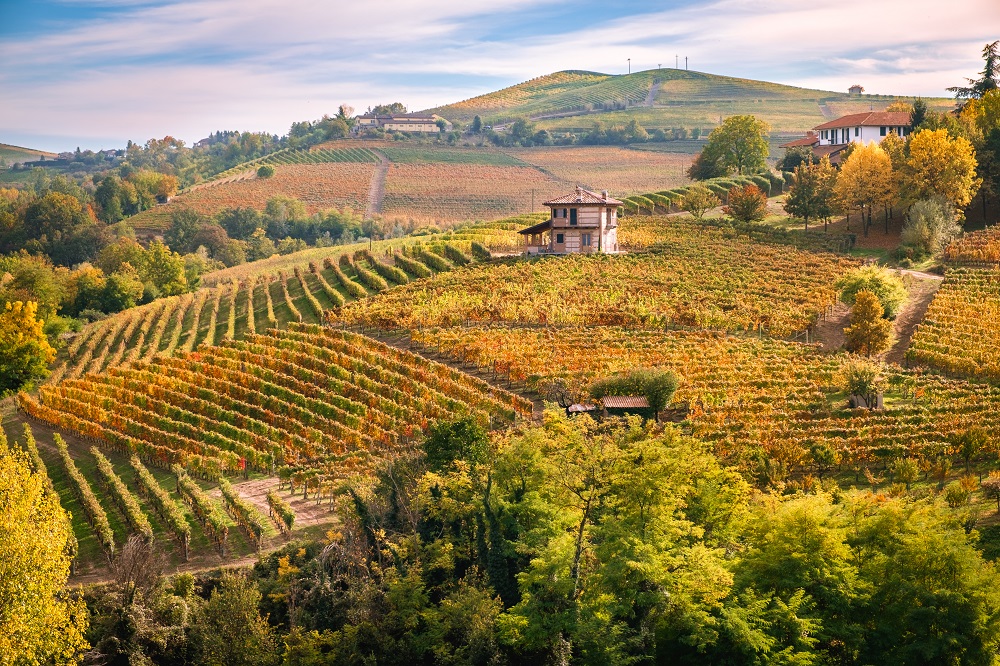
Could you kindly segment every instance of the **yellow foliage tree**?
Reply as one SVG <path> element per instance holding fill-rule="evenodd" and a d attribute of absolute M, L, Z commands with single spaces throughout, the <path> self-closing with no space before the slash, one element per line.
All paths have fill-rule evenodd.
<path fill-rule="evenodd" d="M 44 474 L 31 470 L 27 457 L 21 450 L 10 448 L 0 429 L 0 664 L 24 665 L 45 664 L 75 664 L 88 646 L 83 634 L 86 628 L 86 608 L 82 599 L 69 597 L 66 588 L 70 567 L 69 546 L 71 526 Z"/>
<path fill-rule="evenodd" d="M 851 310 L 851 325 L 844 329 L 847 349 L 869 357 L 877 355 L 888 349 L 892 343 L 892 323 L 883 317 L 884 309 L 878 297 L 870 291 L 864 290 L 857 293 L 855 297 L 855 302 Z"/>
<path fill-rule="evenodd" d="M 909 153 L 904 174 L 904 186 L 907 198 L 913 201 L 940 197 L 949 201 L 960 210 L 970 203 L 981 182 L 976 176 L 977 163 L 973 146 L 968 140 L 962 137 L 951 137 L 945 129 L 933 130 L 922 130 L 913 135 L 910 141 Z"/>
<path fill-rule="evenodd" d="M 16 301 L 12 303 L 7 303 L 0 315 L 0 396 L 5 395 L 18 390 L 30 382 L 48 375 L 48 366 L 55 358 L 56 353 L 49 343 L 43 329 L 44 322 L 37 318 L 37 303 L 31 301 L 25 302 Z"/>
<path fill-rule="evenodd" d="M 894 203 L 896 196 L 896 189 L 891 158 L 878 144 L 872 143 L 866 145 L 857 145 L 841 167 L 835 187 L 835 196 L 841 207 L 848 212 L 854 209 L 860 210 L 864 223 L 864 235 L 867 236 L 872 222 L 873 210 L 886 208 Z"/>

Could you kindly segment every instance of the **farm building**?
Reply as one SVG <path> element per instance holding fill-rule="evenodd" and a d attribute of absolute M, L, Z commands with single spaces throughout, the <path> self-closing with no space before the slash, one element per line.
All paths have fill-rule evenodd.
<path fill-rule="evenodd" d="M 441 130 L 437 123 L 443 119 L 434 114 L 382 114 L 368 113 L 357 117 L 356 130 L 360 130 L 381 128 L 386 130 L 410 132 L 431 133 L 437 133 Z M 452 125 L 446 121 L 446 131 Z"/>
<path fill-rule="evenodd" d="M 870 111 L 856 114 L 852 114 L 821 124 L 808 133 L 806 137 L 782 144 L 782 148 L 805 146 L 811 147 L 814 155 L 818 158 L 827 156 L 833 165 L 840 162 L 840 153 L 852 142 L 867 144 L 872 142 L 879 143 L 890 133 L 894 133 L 903 138 L 911 132 L 910 114 L 905 112 Z"/>
<path fill-rule="evenodd" d="M 617 228 L 617 210 L 624 203 L 610 197 L 607 191 L 597 193 L 578 187 L 575 192 L 543 203 L 551 209 L 550 219 L 520 231 L 525 238 L 525 246 L 527 254 L 610 253 L 618 253 Z"/>
<path fill-rule="evenodd" d="M 849 94 L 854 95 L 860 95 L 865 91 L 864 87 L 859 84 L 855 84 L 849 87 Z"/>

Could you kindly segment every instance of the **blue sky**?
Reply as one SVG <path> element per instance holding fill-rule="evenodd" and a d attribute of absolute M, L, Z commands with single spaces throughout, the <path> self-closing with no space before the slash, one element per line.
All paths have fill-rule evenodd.
<path fill-rule="evenodd" d="M 630 57 L 633 71 L 673 65 L 675 54 L 699 71 L 840 91 L 857 82 L 873 93 L 937 95 L 980 70 L 982 44 L 1000 38 L 1000 2 L 993 0 L 719 0 L 707 2 L 596 2 L 588 0 L 384 0 L 380 2 L 295 0 L 0 0 L 0 142 L 52 150 L 111 147 L 172 135 L 191 143 L 218 129 L 261 130 L 283 135 L 293 121 L 318 118 L 346 102 L 358 109 L 398 99 L 414 111 L 458 100 L 555 71 L 572 68 L 624 74 Z"/>

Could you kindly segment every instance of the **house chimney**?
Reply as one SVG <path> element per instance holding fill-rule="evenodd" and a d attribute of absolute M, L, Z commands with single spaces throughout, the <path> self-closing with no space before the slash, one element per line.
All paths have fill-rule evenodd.
<path fill-rule="evenodd" d="M 608 190 L 602 190 L 602 197 L 605 201 L 609 198 L 609 194 Z"/>

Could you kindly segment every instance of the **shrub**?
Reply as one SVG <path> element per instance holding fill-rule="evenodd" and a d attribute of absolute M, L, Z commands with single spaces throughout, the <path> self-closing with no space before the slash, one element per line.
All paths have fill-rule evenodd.
<path fill-rule="evenodd" d="M 273 176 L 275 172 L 274 168 L 269 165 L 263 165 L 257 169 L 257 174 L 258 178 L 269 178 Z"/>
<path fill-rule="evenodd" d="M 598 399 L 613 395 L 633 395 L 645 397 L 657 420 L 659 414 L 669 403 L 678 386 L 679 382 L 678 376 L 669 370 L 651 369 L 639 369 L 629 373 L 599 380 L 592 385 L 590 391 L 592 396 Z"/>
<path fill-rule="evenodd" d="M 841 372 L 841 385 L 848 394 L 862 396 L 869 405 L 876 404 L 878 394 L 884 391 L 887 384 L 885 379 L 882 365 L 865 359 L 855 358 L 845 364 Z"/>
<path fill-rule="evenodd" d="M 728 204 L 723 209 L 725 214 L 738 221 L 745 222 L 761 221 L 767 216 L 767 195 L 753 183 L 740 188 L 735 187 L 728 192 Z"/>
<path fill-rule="evenodd" d="M 701 219 L 708 210 L 719 205 L 720 201 L 709 189 L 703 186 L 696 186 L 689 189 L 687 193 L 681 198 L 680 205 L 681 209 L 689 213 L 697 219 Z"/>
<path fill-rule="evenodd" d="M 861 291 L 868 291 L 874 294 L 882 304 L 884 317 L 891 319 L 895 317 L 907 294 L 904 284 L 896 273 L 884 267 L 876 265 L 869 265 L 852 269 L 836 281 L 835 286 L 840 292 L 840 299 L 849 305 L 853 305 L 857 294 Z"/>
<path fill-rule="evenodd" d="M 954 209 L 949 202 L 941 199 L 918 200 L 911 208 L 903 227 L 901 239 L 903 245 L 915 248 L 926 255 L 932 255 L 942 251 L 947 244 L 961 233 L 962 228 L 958 221 Z"/>
<path fill-rule="evenodd" d="M 750 177 L 751 182 L 759 188 L 765 195 L 770 196 L 771 188 L 771 181 L 763 175 L 754 175 Z"/>

